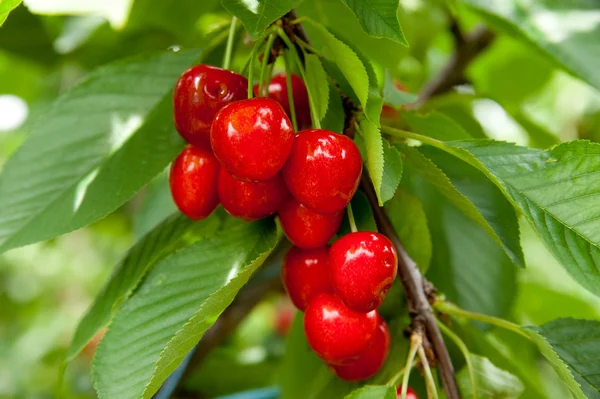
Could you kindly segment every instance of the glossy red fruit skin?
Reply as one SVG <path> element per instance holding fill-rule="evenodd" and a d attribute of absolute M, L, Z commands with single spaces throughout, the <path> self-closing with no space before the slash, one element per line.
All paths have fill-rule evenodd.
<path fill-rule="evenodd" d="M 293 304 L 301 311 L 305 311 L 311 300 L 321 293 L 333 293 L 328 263 L 329 247 L 323 247 L 312 249 L 302 249 L 298 247 L 292 247 L 285 257 L 281 270 L 281 275 L 283 284 Z"/>
<path fill-rule="evenodd" d="M 173 97 L 174 119 L 176 129 L 187 142 L 197 146 L 210 144 L 210 127 L 217 112 L 226 104 L 247 98 L 248 81 L 245 77 L 231 71 L 208 65 L 197 65 L 185 71 L 180 77 L 176 84 Z"/>
<path fill-rule="evenodd" d="M 344 211 L 339 211 L 327 214 L 322 214 L 314 212 L 302 205 L 295 198 L 290 197 L 282 206 L 279 210 L 279 216 L 284 233 L 293 244 L 301 248 L 316 248 L 325 245 L 332 239 L 339 229 L 344 215 Z"/>
<path fill-rule="evenodd" d="M 269 179 L 258 182 L 247 182 L 239 180 L 230 175 L 222 166 L 219 173 L 218 186 L 218 197 L 225 210 L 231 215 L 248 221 L 261 219 L 274 214 L 282 204 L 290 195 L 280 173 Z"/>
<path fill-rule="evenodd" d="M 281 170 L 289 155 L 294 142 L 294 132 L 290 121 L 280 104 L 270 98 L 254 98 L 231 103 L 225 106 L 217 113 L 211 128 L 211 144 L 215 155 L 230 174 L 241 180 L 250 181 L 262 181 L 273 177 Z"/>
<path fill-rule="evenodd" d="M 305 335 L 310 346 L 317 355 L 330 365 L 338 365 L 349 364 L 356 360 L 362 352 L 370 346 L 376 334 L 379 316 L 376 310 L 368 313 L 356 312 L 350 309 L 338 298 L 330 294 L 318 294 L 309 304 L 305 312 L 304 323 Z"/>
<path fill-rule="evenodd" d="M 353 141 L 346 136 L 322 129 L 312 129 L 299 132 L 288 160 L 283 170 L 284 178 L 289 190 L 300 203 L 312 210 L 319 213 L 330 213 L 340 211 L 349 203 L 357 189 L 362 171 L 362 162 L 359 150 Z"/>
<path fill-rule="evenodd" d="M 391 241 L 382 234 L 371 232 L 354 232 L 344 236 L 334 243 L 330 251 L 330 265 L 334 290 L 347 306 L 358 312 L 368 312 L 378 307 L 383 301 L 396 276 L 398 259 L 396 251 Z"/>
<path fill-rule="evenodd" d="M 416 393 L 412 388 L 408 387 L 407 386 L 407 390 L 406 399 L 418 399 L 418 397 Z M 401 387 L 400 385 L 397 389 L 397 399 L 401 399 Z"/>
<path fill-rule="evenodd" d="M 209 149 L 187 145 L 174 161 L 171 166 L 169 180 L 171 192 L 174 201 L 180 211 L 191 219 L 196 220 L 200 220 L 211 214 L 218 204 L 217 185 L 219 170 L 220 166 L 217 160 Z"/>
<path fill-rule="evenodd" d="M 388 356 L 391 341 L 390 332 L 386 322 L 380 317 L 376 334 L 372 344 L 362 353 L 358 357 L 355 361 L 347 365 L 334 365 L 330 366 L 333 372 L 340 378 L 347 381 L 358 381 L 367 379 L 374 375 L 380 370 Z"/>
<path fill-rule="evenodd" d="M 292 74 L 291 76 L 292 90 L 296 117 L 299 130 L 307 129 L 312 126 L 311 121 L 310 109 L 308 95 L 306 87 L 303 81 L 299 76 Z M 291 110 L 288 95 L 286 76 L 284 72 L 273 76 L 268 87 L 268 97 L 279 102 L 282 106 L 291 121 Z M 254 85 L 254 91 L 257 96 L 263 95 L 259 91 L 259 84 Z"/>

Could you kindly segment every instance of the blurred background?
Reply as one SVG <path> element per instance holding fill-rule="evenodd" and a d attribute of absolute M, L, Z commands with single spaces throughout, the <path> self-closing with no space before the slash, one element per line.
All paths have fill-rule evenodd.
<path fill-rule="evenodd" d="M 216 0 L 190 0 L 154 2 L 150 0 L 93 0 L 83 1 L 53 0 L 27 0 L 10 14 L 0 32 L 0 167 L 30 133 L 33 120 L 51 106 L 51 102 L 82 79 L 90 70 L 117 59 L 140 53 L 178 47 L 201 47 L 228 28 L 230 17 Z M 78 320 L 108 278 L 114 265 L 136 239 L 174 209 L 163 175 L 126 206 L 96 224 L 53 240 L 9 251 L 0 256 L 0 398 L 50 398 L 56 386 L 59 366 Z M 600 141 L 600 94 L 591 87 L 555 68 L 552 63 L 511 37 L 501 35 L 468 69 L 469 83 L 456 92 L 434 100 L 432 106 L 492 138 L 540 147 L 578 138 Z M 386 69 L 414 93 L 443 67 L 453 49 L 453 40 L 448 28 L 448 14 L 441 1 L 401 0 L 400 22 L 411 47 L 406 48 L 387 40 L 367 38 L 354 18 L 330 18 L 350 13 L 338 0 L 305 0 L 297 12 L 318 19 L 365 50 L 374 63 Z M 276 295 L 259 305 L 225 345 L 213 352 L 202 368 L 196 372 L 186 388 L 209 397 L 272 384 L 283 349 L 283 338 L 293 315 L 288 304 Z M 528 268 L 517 271 L 519 283 L 511 319 L 520 324 L 539 324 L 558 317 L 600 318 L 600 300 L 579 287 L 556 262 L 527 225 L 522 225 L 522 241 Z M 66 389 L 70 398 L 95 398 L 88 371 L 94 347 L 90 345 L 67 370 Z M 540 361 L 536 370 L 549 396 L 562 390 L 551 368 Z M 476 17 L 462 10 L 457 17 L 466 31 L 478 22 Z M 239 45 L 235 65 L 241 66 L 250 48 Z"/>

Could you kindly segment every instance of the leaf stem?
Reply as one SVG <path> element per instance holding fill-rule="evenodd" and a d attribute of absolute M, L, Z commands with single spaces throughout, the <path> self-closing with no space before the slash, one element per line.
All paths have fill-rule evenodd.
<path fill-rule="evenodd" d="M 264 50 L 260 73 L 259 84 L 259 96 L 265 95 L 264 90 L 264 83 L 266 79 L 265 74 L 267 68 L 271 50 L 274 42 L 276 38 L 276 33 L 271 33 L 267 42 L 266 46 Z"/>
<path fill-rule="evenodd" d="M 233 16 L 231 22 L 227 42 L 224 56 L 223 61 L 223 69 L 229 69 L 231 62 L 232 53 L 233 45 L 233 41 L 235 36 L 237 17 Z"/>
<path fill-rule="evenodd" d="M 358 229 L 355 220 L 352 208 L 351 203 L 348 203 L 347 207 L 347 214 L 351 231 L 353 233 L 358 231 Z"/>
<path fill-rule="evenodd" d="M 411 370 L 413 366 L 413 362 L 418 350 L 422 343 L 422 339 L 420 335 L 416 334 L 412 334 L 410 340 L 410 348 L 405 369 L 405 373 L 403 377 L 401 388 L 401 399 L 406 399 L 407 392 L 409 379 Z"/>
<path fill-rule="evenodd" d="M 286 83 L 288 94 L 288 101 L 290 109 L 292 124 L 295 132 L 298 132 L 298 127 L 296 115 L 295 108 L 293 93 L 293 88 L 291 76 L 291 67 L 289 57 L 289 53 L 283 56 L 284 60 L 286 75 Z"/>
<path fill-rule="evenodd" d="M 506 320 L 482 314 L 471 312 L 460 308 L 454 304 L 446 301 L 439 301 L 434 304 L 434 308 L 440 312 L 458 317 L 461 317 L 486 323 L 505 329 L 509 330 L 530 340 L 532 339 L 516 324 Z"/>
<path fill-rule="evenodd" d="M 466 345 L 459 336 L 455 334 L 452 330 L 438 320 L 437 321 L 438 325 L 441 331 L 449 337 L 458 347 L 465 358 L 466 363 L 469 371 L 471 381 L 472 397 L 473 399 L 477 399 L 477 386 L 473 366 L 471 359 L 470 354 Z"/>
<path fill-rule="evenodd" d="M 285 32 L 281 27 L 277 27 L 278 34 L 284 42 L 292 54 L 294 58 L 299 70 L 303 80 L 306 82 L 307 81 L 304 66 L 299 56 L 295 46 L 291 41 Z M 320 129 L 321 127 L 320 121 L 318 117 L 316 107 L 314 103 L 314 94 L 311 89 L 310 85 L 306 85 L 309 101 L 312 123 L 315 128 Z"/>
<path fill-rule="evenodd" d="M 427 391 L 428 399 L 438 399 L 438 394 L 436 385 L 429 363 L 426 355 L 422 345 L 418 346 L 418 355 L 424 370 Z"/>
<path fill-rule="evenodd" d="M 383 133 L 393 137 L 406 138 L 416 140 L 426 144 L 428 144 L 440 149 L 445 150 L 445 146 L 444 143 L 436 139 L 427 136 L 412 132 L 383 125 L 380 128 Z"/>

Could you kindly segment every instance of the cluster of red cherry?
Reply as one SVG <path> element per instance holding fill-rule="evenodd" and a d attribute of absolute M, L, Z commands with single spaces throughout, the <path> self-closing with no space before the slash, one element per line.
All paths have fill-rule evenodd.
<path fill-rule="evenodd" d="M 341 224 L 345 208 L 356 192 L 362 171 L 361 155 L 353 141 L 346 136 L 322 129 L 310 129 L 311 119 L 306 87 L 299 77 L 291 75 L 294 108 L 300 130 L 295 136 L 290 117 L 290 106 L 285 74 L 273 76 L 268 86 L 268 97 L 247 98 L 248 82 L 245 77 L 230 71 L 207 65 L 197 65 L 184 72 L 177 82 L 174 93 L 174 120 L 178 132 L 189 143 L 172 164 L 169 181 L 173 198 L 180 211 L 192 219 L 198 220 L 206 218 L 220 202 L 229 214 L 245 220 L 257 220 L 278 212 L 283 230 L 294 246 L 286 256 L 282 270 L 284 285 L 296 307 L 305 313 L 305 330 L 309 344 L 339 377 L 348 380 L 360 380 L 370 377 L 380 369 L 388 354 L 390 342 L 389 328 L 376 310 L 394 281 L 397 270 L 397 255 L 391 241 L 381 234 L 369 232 L 353 232 L 337 240 L 330 248 L 326 245 L 336 234 Z"/>

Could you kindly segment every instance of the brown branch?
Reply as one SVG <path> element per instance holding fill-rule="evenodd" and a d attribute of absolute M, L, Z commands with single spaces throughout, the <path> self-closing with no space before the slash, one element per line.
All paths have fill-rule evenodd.
<path fill-rule="evenodd" d="M 460 397 L 454 374 L 454 369 L 448 352 L 431 307 L 426 289 L 431 290 L 431 284 L 424 279 L 415 263 L 407 253 L 402 245 L 384 208 L 378 206 L 378 201 L 372 183 L 365 172 L 361 180 L 361 188 L 366 195 L 372 207 L 375 218 L 380 231 L 392 241 L 398 253 L 398 275 L 403 285 L 409 313 L 413 321 L 412 330 L 417 331 L 426 331 L 426 337 L 422 337 L 430 342 L 424 344 L 425 348 L 430 344 L 434 354 L 436 363 L 438 365 L 446 394 L 449 399 L 456 399 Z"/>
<path fill-rule="evenodd" d="M 430 356 L 433 351 L 432 363 L 438 365 L 446 394 L 449 399 L 460 399 L 460 395 L 455 378 L 453 366 L 449 354 L 433 313 L 430 302 L 435 300 L 435 287 L 422 276 L 416 264 L 406 252 L 399 239 L 385 210 L 378 205 L 378 201 L 371 180 L 364 172 L 361 181 L 361 187 L 368 199 L 373 210 L 374 216 L 381 233 L 387 236 L 393 243 L 399 255 L 398 275 L 404 287 L 408 310 L 412 320 L 411 330 L 421 336 L 423 340 L 423 347 Z M 350 99 L 344 97 L 345 122 L 344 134 L 353 137 L 356 125 L 356 113 L 358 108 Z M 301 24 L 293 24 L 295 34 L 301 37 L 303 41 L 310 43 Z M 285 16 L 292 20 L 298 18 L 294 9 Z M 455 35 L 461 34 L 457 23 L 454 28 Z M 463 43 L 462 39 L 457 36 L 457 43 Z"/>
<path fill-rule="evenodd" d="M 454 52 L 449 61 L 436 77 L 424 87 L 420 94 L 419 99 L 409 108 L 418 108 L 433 96 L 449 91 L 452 87 L 465 82 L 464 74 L 467 67 L 473 59 L 489 46 L 495 36 L 486 26 L 479 26 L 467 35 L 463 35 L 457 22 L 453 20 L 450 28 L 455 38 L 456 47 Z"/>

